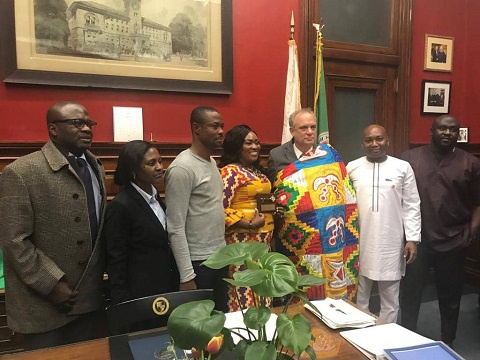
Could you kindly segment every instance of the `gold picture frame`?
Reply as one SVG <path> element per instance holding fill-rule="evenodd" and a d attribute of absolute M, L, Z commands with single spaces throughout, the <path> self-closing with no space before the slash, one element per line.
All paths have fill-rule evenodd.
<path fill-rule="evenodd" d="M 3 78 L 5 83 L 16 83 L 125 89 L 175 91 L 185 92 L 231 94 L 233 90 L 232 0 L 207 0 L 200 2 L 193 0 L 135 0 L 116 2 L 104 0 L 83 1 L 65 0 L 66 8 L 53 11 L 40 1 L 28 0 L 0 0 L 0 46 Z M 182 32 L 175 27 L 185 23 L 175 19 L 178 14 L 192 20 L 188 32 Z M 193 9 L 189 12 L 181 10 L 180 4 Z M 165 12 L 149 10 L 158 8 Z"/>
<path fill-rule="evenodd" d="M 424 70 L 431 71 L 448 72 L 452 72 L 453 68 L 453 48 L 454 38 L 452 37 L 441 36 L 426 34 L 425 37 L 425 45 L 424 66 Z"/>

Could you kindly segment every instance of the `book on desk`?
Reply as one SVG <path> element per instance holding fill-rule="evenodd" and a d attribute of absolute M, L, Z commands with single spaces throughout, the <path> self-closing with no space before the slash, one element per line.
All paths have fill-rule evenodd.
<path fill-rule="evenodd" d="M 440 341 L 435 341 L 435 342 L 414 346 L 400 348 L 388 349 L 384 350 L 386 358 L 390 360 L 424 360 L 428 359 L 441 360 L 465 360 L 461 356 L 454 351 L 444 343 Z"/>
<path fill-rule="evenodd" d="M 362 328 L 375 325 L 376 321 L 376 318 L 362 311 L 341 299 L 325 298 L 327 299 L 311 301 L 311 303 L 314 307 L 308 304 L 303 305 L 310 311 L 323 321 L 326 325 L 333 329 L 344 328 Z"/>
<path fill-rule="evenodd" d="M 425 337 L 394 323 L 390 323 L 362 329 L 357 329 L 340 332 L 340 335 L 354 346 L 370 359 L 385 360 L 425 360 L 429 359 L 442 360 L 461 360 L 462 358 L 452 350 L 442 343 Z"/>

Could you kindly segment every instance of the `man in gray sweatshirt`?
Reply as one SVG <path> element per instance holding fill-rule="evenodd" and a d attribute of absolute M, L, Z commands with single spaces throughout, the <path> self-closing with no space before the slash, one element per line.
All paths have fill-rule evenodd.
<path fill-rule="evenodd" d="M 167 227 L 170 241 L 180 274 L 180 290 L 202 289 L 213 288 L 215 295 L 215 303 L 218 310 L 227 311 L 227 283 L 222 279 L 228 277 L 227 268 L 216 270 L 199 265 L 218 249 L 225 245 L 225 223 L 223 203 L 223 186 L 221 177 L 215 161 L 211 156 L 213 150 L 222 145 L 224 124 L 221 116 L 217 110 L 211 107 L 201 106 L 194 109 L 191 114 L 190 123 L 192 134 L 192 144 L 190 148 L 180 153 L 168 168 L 165 177 L 165 182 Z"/>

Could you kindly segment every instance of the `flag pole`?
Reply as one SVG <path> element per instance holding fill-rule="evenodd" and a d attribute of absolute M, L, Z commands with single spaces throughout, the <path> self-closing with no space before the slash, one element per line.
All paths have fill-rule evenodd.
<path fill-rule="evenodd" d="M 326 97 L 325 76 L 323 65 L 323 59 L 322 50 L 323 46 L 322 39 L 322 30 L 324 26 L 322 19 L 321 19 L 319 24 L 313 24 L 317 32 L 316 45 L 316 61 L 315 82 L 314 105 L 314 109 L 317 119 L 318 143 L 329 143 L 329 139 L 328 118 Z"/>
<path fill-rule="evenodd" d="M 294 16 L 293 9 L 291 14 L 290 31 L 290 36 L 289 40 L 294 40 L 295 25 L 294 20 Z"/>
<path fill-rule="evenodd" d="M 291 140 L 292 136 L 290 131 L 289 120 L 290 115 L 301 108 L 300 81 L 298 63 L 298 56 L 296 43 L 294 37 L 295 28 L 294 15 L 292 10 L 290 25 L 290 34 L 288 44 L 289 54 L 287 70 L 286 89 L 285 93 L 284 114 L 282 136 L 281 144 Z"/>

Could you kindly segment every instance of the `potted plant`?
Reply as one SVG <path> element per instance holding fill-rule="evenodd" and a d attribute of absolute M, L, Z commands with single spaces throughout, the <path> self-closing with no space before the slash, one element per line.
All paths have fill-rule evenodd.
<path fill-rule="evenodd" d="M 325 280 L 312 275 L 299 275 L 293 263 L 284 255 L 269 251 L 267 244 L 252 242 L 230 244 L 213 253 L 202 265 L 215 269 L 219 269 L 229 265 L 243 265 L 244 270 L 235 271 L 232 279 L 224 279 L 234 286 L 250 287 L 258 297 L 258 305 L 242 310 L 244 327 L 228 329 L 224 327 L 226 318 L 224 313 L 214 310 L 214 302 L 210 300 L 197 301 L 180 305 L 171 314 L 168 321 L 168 331 L 175 345 L 183 349 L 192 349 L 193 356 L 199 359 L 214 359 L 226 352 L 233 354 L 230 358 L 253 360 L 293 359 L 295 355 L 299 358 L 305 350 L 312 360 L 317 358 L 310 344 L 312 337 L 310 323 L 303 315 L 297 314 L 292 317 L 286 313 L 292 300 L 296 298 L 311 304 L 303 291 L 305 287 L 324 284 Z M 288 296 L 288 301 L 277 318 L 275 332 L 272 339 L 267 338 L 266 325 L 272 314 L 271 309 L 265 305 L 267 298 Z M 239 336 L 241 340 L 235 344 L 232 338 L 232 334 Z"/>

